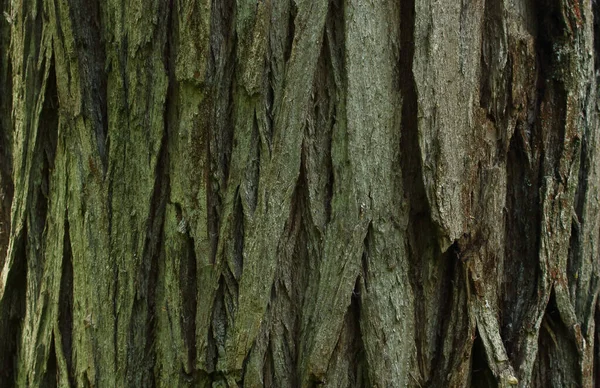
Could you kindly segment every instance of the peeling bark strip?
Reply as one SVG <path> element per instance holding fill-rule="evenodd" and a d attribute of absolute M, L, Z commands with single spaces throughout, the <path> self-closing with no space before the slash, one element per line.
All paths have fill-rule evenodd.
<path fill-rule="evenodd" d="M 335 0 L 176 0 L 166 1 L 0 0 L 0 365 L 0 386 L 172 387 L 450 386 L 591 387 L 600 385 L 600 309 L 600 171 L 597 74 L 600 61 L 600 8 L 595 1 L 571 0 L 422 0 L 381 1 Z"/>

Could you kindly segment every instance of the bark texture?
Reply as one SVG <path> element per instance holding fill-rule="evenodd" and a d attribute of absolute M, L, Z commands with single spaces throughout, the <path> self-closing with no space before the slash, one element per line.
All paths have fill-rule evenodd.
<path fill-rule="evenodd" d="M 312 387 L 321 385 L 336 387 L 592 387 L 600 384 L 599 328 L 600 169 L 598 111 L 600 51 L 600 6 L 589 0 L 0 0 L 0 387 L 28 387 Z"/>

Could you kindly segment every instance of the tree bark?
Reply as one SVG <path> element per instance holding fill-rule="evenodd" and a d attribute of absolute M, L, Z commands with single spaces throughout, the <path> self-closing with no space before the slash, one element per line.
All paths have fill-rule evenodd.
<path fill-rule="evenodd" d="M 0 263 L 0 386 L 165 387 L 311 387 L 320 385 L 340 387 L 593 387 L 600 383 L 599 329 L 600 171 L 597 80 L 600 63 L 600 9 L 595 0 L 223 0 L 0 0 Z"/>

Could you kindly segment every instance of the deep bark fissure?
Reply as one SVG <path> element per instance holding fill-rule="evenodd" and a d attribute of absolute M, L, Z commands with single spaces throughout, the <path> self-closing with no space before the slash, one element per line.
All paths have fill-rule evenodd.
<path fill-rule="evenodd" d="M 451 332 L 454 323 L 452 316 L 456 309 L 462 307 L 466 311 L 468 306 L 460 306 L 456 305 L 461 301 L 461 292 L 466 285 L 465 276 L 462 266 L 454 248 L 451 248 L 442 254 L 442 260 L 448 262 L 445 273 L 445 281 L 443 294 L 441 295 L 440 316 L 441 318 L 434 339 L 438 347 L 444 347 L 445 343 L 445 337 L 451 336 L 451 348 L 447 351 L 451 353 L 460 351 L 461 347 L 456 337 Z M 440 351 L 435 353 L 430 366 L 422 364 L 422 368 L 427 367 L 431 372 L 428 380 L 425 386 L 432 386 L 441 385 L 448 382 L 449 376 L 443 375 L 449 366 L 444 363 L 445 351 Z M 423 341 L 421 337 L 427 334 L 423 331 L 416 337 Z M 419 317 L 422 320 L 426 319 Z"/>
<path fill-rule="evenodd" d="M 195 370 L 196 361 L 196 316 L 198 285 L 197 280 L 197 263 L 193 241 L 189 236 L 188 238 L 188 249 L 189 255 L 182 267 L 180 275 L 180 281 L 182 292 L 183 308 L 182 325 L 188 350 L 188 366 L 189 370 Z"/>
<path fill-rule="evenodd" d="M 431 285 L 424 284 L 424 274 L 427 269 L 428 261 L 441 257 L 437 263 L 448 268 L 443 273 L 446 280 L 443 289 L 448 290 L 453 277 L 453 269 L 458 265 L 451 262 L 456 260 L 452 255 L 442 254 L 436 243 L 425 237 L 435 235 L 437 230 L 431 216 L 423 179 L 423 167 L 420 150 L 418 126 L 418 102 L 413 67 L 415 48 L 415 0 L 409 0 L 400 2 L 400 28 L 401 50 L 399 72 L 401 76 L 400 87 L 402 93 L 401 138 L 401 167 L 404 192 L 408 199 L 410 208 L 409 212 L 407 253 L 409 258 L 411 274 L 410 278 L 416 301 L 414 310 L 415 322 L 428 322 L 428 317 L 424 301 L 431 291 Z M 438 352 L 433 359 L 425 348 L 430 340 L 436 341 L 436 348 L 440 346 L 445 329 L 439 330 L 432 338 L 426 323 L 415 327 L 415 337 L 418 344 L 416 348 L 416 357 L 419 370 L 411 378 L 424 387 L 430 385 L 434 375 L 431 371 L 440 366 L 442 352 Z M 451 312 L 452 293 L 447 291 L 441 297 L 440 316 L 444 317 Z M 442 328 L 448 325 L 444 319 L 438 323 Z M 441 286 L 433 285 L 434 289 Z"/>
<path fill-rule="evenodd" d="M 25 314 L 26 296 L 27 262 L 26 247 L 28 236 L 27 229 L 25 228 L 15 243 L 16 249 L 15 256 L 17 260 L 5 285 L 6 292 L 3 296 L 1 307 L 3 315 L 0 318 L 0 347 L 5 350 L 0 353 L 0 372 L 2 376 L 0 381 L 5 382 L 7 387 L 15 384 L 18 367 L 18 355 L 21 350 L 19 346 L 22 329 L 23 318 Z"/>
<path fill-rule="evenodd" d="M 287 38 L 287 43 L 284 50 L 284 56 L 283 58 L 285 63 L 289 63 L 288 62 L 290 58 L 293 45 L 293 41 L 295 34 L 296 23 L 295 23 L 298 10 L 297 6 L 295 1 L 290 1 L 290 9 L 288 17 Z"/>
<path fill-rule="evenodd" d="M 212 343 L 207 348 L 208 355 L 207 358 L 209 362 L 207 370 L 210 374 L 216 372 L 220 374 L 217 369 L 218 358 L 223 355 L 223 352 L 225 348 L 225 339 L 229 328 L 228 325 L 229 320 L 228 316 L 231 312 L 226 311 L 225 298 L 225 282 L 221 276 L 217 292 L 215 295 L 215 300 L 213 306 L 210 333 L 209 339 Z M 214 352 L 210 350 L 214 348 Z"/>
<path fill-rule="evenodd" d="M 472 370 L 471 387 L 486 387 L 492 388 L 499 387 L 486 359 L 486 351 L 478 330 L 476 332 L 476 337 L 473 343 L 471 355 L 472 359 Z"/>
<path fill-rule="evenodd" d="M 250 162 L 246 169 L 246 176 L 243 193 L 245 193 L 246 201 L 249 208 L 245 210 L 250 214 L 254 214 L 258 202 L 259 190 L 259 180 L 261 172 L 261 157 L 268 157 L 268 155 L 261 155 L 261 150 L 266 149 L 262 147 L 271 147 L 268 143 L 267 139 L 261 138 L 258 126 L 259 126 L 256 115 L 256 110 L 253 114 L 251 138 L 251 145 L 252 149 L 249 153 Z M 241 195 L 239 191 L 237 195 Z"/>
<path fill-rule="evenodd" d="M 211 131 L 215 146 L 211 144 L 216 165 L 213 169 L 219 170 L 218 181 L 220 198 L 226 191 L 230 168 L 234 134 L 233 127 L 234 127 L 233 112 L 236 44 L 236 37 L 234 25 L 235 17 L 235 2 L 231 0 L 213 0 L 211 7 L 211 59 L 210 64 L 214 69 L 210 68 L 206 71 L 214 70 L 210 73 L 215 79 L 211 79 L 212 85 L 212 92 L 215 97 L 216 104 L 211 125 Z"/>
<path fill-rule="evenodd" d="M 82 109 L 87 119 L 91 121 L 91 126 L 95 133 L 98 151 L 104 175 L 108 167 L 109 140 L 108 135 L 107 90 L 107 78 L 104 64 L 106 55 L 102 30 L 101 6 L 98 0 L 69 0 L 69 17 L 73 24 L 72 29 L 75 41 L 76 53 L 80 66 L 80 76 L 79 83 L 82 95 Z"/>
<path fill-rule="evenodd" d="M 485 5 L 483 26 L 484 30 L 482 36 L 481 65 L 480 94 L 479 98 L 481 106 L 486 110 L 487 116 L 491 122 L 500 125 L 503 121 L 503 117 L 505 113 L 504 108 L 510 106 L 507 100 L 509 97 L 508 89 L 503 82 L 510 80 L 510 76 L 507 76 L 505 70 L 511 67 L 507 64 L 505 68 L 497 69 L 496 67 L 502 64 L 500 56 L 502 51 L 506 49 L 503 44 L 498 42 L 503 36 L 503 13 L 504 4 L 499 1 L 485 1 Z M 495 80 L 494 75 L 500 78 Z"/>
<path fill-rule="evenodd" d="M 507 277 L 505 275 L 503 295 L 504 301 L 502 326 L 506 349 L 509 355 L 514 356 L 515 344 L 513 340 L 522 324 L 525 314 L 530 302 L 535 295 L 539 278 L 537 258 L 539 247 L 539 231 L 541 220 L 538 190 L 532 189 L 538 185 L 537 167 L 533 166 L 528 167 L 529 161 L 521 136 L 513 136 L 507 159 L 507 176 L 508 188 L 506 196 L 506 222 L 505 226 L 507 237 L 505 248 L 507 253 Z"/>
<path fill-rule="evenodd" d="M 233 277 L 237 280 L 239 280 L 242 274 L 243 268 L 244 228 L 245 222 L 244 223 L 245 218 L 244 211 L 241 199 L 238 194 L 235 201 L 234 222 L 233 238 L 234 242 L 233 258 L 232 262 L 233 264 Z"/>
<path fill-rule="evenodd" d="M 306 126 L 301 158 L 301 178 L 307 189 L 309 189 L 308 174 L 315 175 L 315 169 L 319 168 L 328 176 L 322 188 L 323 192 L 324 220 L 325 224 L 331 222 L 333 190 L 335 185 L 335 177 L 331 150 L 332 142 L 332 134 L 337 123 L 337 113 L 343 116 L 344 112 L 338 112 L 341 104 L 328 100 L 341 93 L 337 89 L 334 64 L 340 58 L 334 58 L 337 54 L 336 31 L 338 21 L 332 10 L 337 4 L 332 2 L 327 18 L 325 30 L 323 34 L 323 43 L 313 85 L 313 107 L 311 114 L 313 115 Z M 321 156 L 320 166 L 311 166 L 311 171 L 308 171 L 307 161 L 314 157 L 319 151 L 326 154 Z M 316 133 L 316 127 L 324 127 L 326 133 Z M 320 220 L 312 220 L 318 224 Z M 318 225 L 320 229 L 323 225 Z M 307 190 L 306 194 L 310 195 Z"/>
<path fill-rule="evenodd" d="M 370 386 L 369 382 L 368 367 L 361 330 L 361 289 L 367 291 L 364 283 L 361 284 L 361 277 L 358 277 L 356 283 L 348 310 L 349 321 L 350 319 L 355 325 L 351 332 L 353 333 L 353 338 L 351 341 L 352 347 L 349 352 L 351 360 L 351 366 L 350 370 L 354 372 L 350 379 L 352 385 L 357 387 L 362 386 Z"/>
<path fill-rule="evenodd" d="M 54 168 L 54 161 L 56 153 L 58 130 L 58 116 L 57 112 L 58 102 L 56 80 L 53 61 L 51 62 L 45 87 L 43 105 L 40 115 L 38 133 L 36 141 L 34 162 L 36 170 L 31 172 L 34 179 L 31 183 L 35 188 L 31 196 L 31 207 L 28 222 L 29 239 L 33 239 L 31 247 L 36 253 L 31 263 L 35 266 L 28 271 L 28 276 L 35 276 L 34 284 L 40 285 L 44 269 L 43 260 L 44 242 L 43 235 L 48 215 L 48 199 L 51 188 L 51 172 Z M 46 67 L 42 63 L 42 68 Z"/>
<path fill-rule="evenodd" d="M 533 382 L 538 386 L 554 387 L 569 386 L 577 386 L 581 376 L 578 376 L 578 364 L 577 359 L 573 357 L 578 353 L 573 342 L 569 328 L 566 327 L 560 314 L 556 301 L 555 292 L 552 290 L 544 315 L 540 331 L 539 340 L 539 350 L 536 359 L 533 374 Z"/>
<path fill-rule="evenodd" d="M 369 270 L 369 263 L 370 245 L 372 244 L 373 234 L 373 226 L 371 221 L 368 226 L 366 235 L 364 239 L 363 246 L 363 251 L 361 257 L 361 271 L 360 275 L 363 281 L 364 287 L 366 292 L 370 291 L 369 290 L 369 280 L 370 282 L 369 275 L 370 271 Z"/>
<path fill-rule="evenodd" d="M 307 302 L 304 298 L 308 284 L 307 267 L 311 265 L 305 258 L 310 257 L 314 260 L 319 260 L 314 256 L 309 256 L 306 252 L 310 249 L 305 242 L 310 241 L 308 228 L 313 228 L 315 224 L 310 215 L 309 194 L 306 167 L 305 152 L 301 156 L 300 172 L 297 184 L 294 190 L 293 210 L 291 210 L 289 219 L 292 224 L 289 226 L 290 235 L 297 233 L 294 246 L 292 248 L 288 263 L 281 262 L 280 267 L 281 272 L 289 271 L 286 276 L 293 276 L 293 282 L 289 282 L 289 279 L 285 279 L 283 274 L 279 274 L 277 283 L 285 290 L 285 295 L 279 297 L 289 297 L 291 308 L 291 327 L 286 326 L 286 330 L 292 337 L 289 342 L 292 346 L 290 350 L 286 347 L 292 365 L 298 365 L 299 359 L 299 352 L 303 345 L 301 341 L 302 334 L 303 304 Z M 292 385 L 300 386 L 301 374 L 294 368 L 289 379 Z M 302 149 L 305 150 L 305 142 Z"/>
<path fill-rule="evenodd" d="M 136 360 L 140 370 L 145 371 L 145 384 L 155 386 L 155 380 L 153 370 L 155 363 L 156 355 L 155 346 L 157 305 L 156 294 L 159 273 L 158 264 L 164 245 L 164 218 L 169 192 L 168 155 L 167 148 L 168 136 L 165 125 L 165 129 L 156 168 L 154 188 L 152 196 L 146 235 L 146 240 L 144 245 L 142 266 L 136 282 L 138 286 L 135 303 L 140 312 L 135 314 L 145 318 L 145 323 L 140 322 L 146 335 L 143 360 Z M 135 326 L 133 322 L 130 329 L 133 336 L 141 328 Z"/>
<path fill-rule="evenodd" d="M 73 367 L 73 308 L 73 261 L 70 234 L 70 229 L 67 215 L 65 213 L 65 225 L 63 247 L 62 272 L 59 294 L 58 317 L 58 328 L 61 335 L 62 347 L 62 351 L 66 360 L 68 374 L 67 378 L 70 384 L 74 384 Z"/>
<path fill-rule="evenodd" d="M 46 363 L 46 369 L 42 381 L 41 385 L 45 388 L 52 388 L 57 387 L 57 377 L 56 379 L 58 369 L 57 368 L 57 362 L 54 337 L 51 340 L 51 345 L 49 351 L 49 357 Z"/>

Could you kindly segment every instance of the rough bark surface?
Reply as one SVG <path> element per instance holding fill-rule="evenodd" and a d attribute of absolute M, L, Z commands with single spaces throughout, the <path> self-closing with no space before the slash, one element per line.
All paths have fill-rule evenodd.
<path fill-rule="evenodd" d="M 185 387 L 314 387 L 467 387 L 592 387 L 600 384 L 600 303 L 600 132 L 599 126 L 600 7 L 595 0 L 124 0 L 0 0 L 0 386 L 5 387 Z"/>

